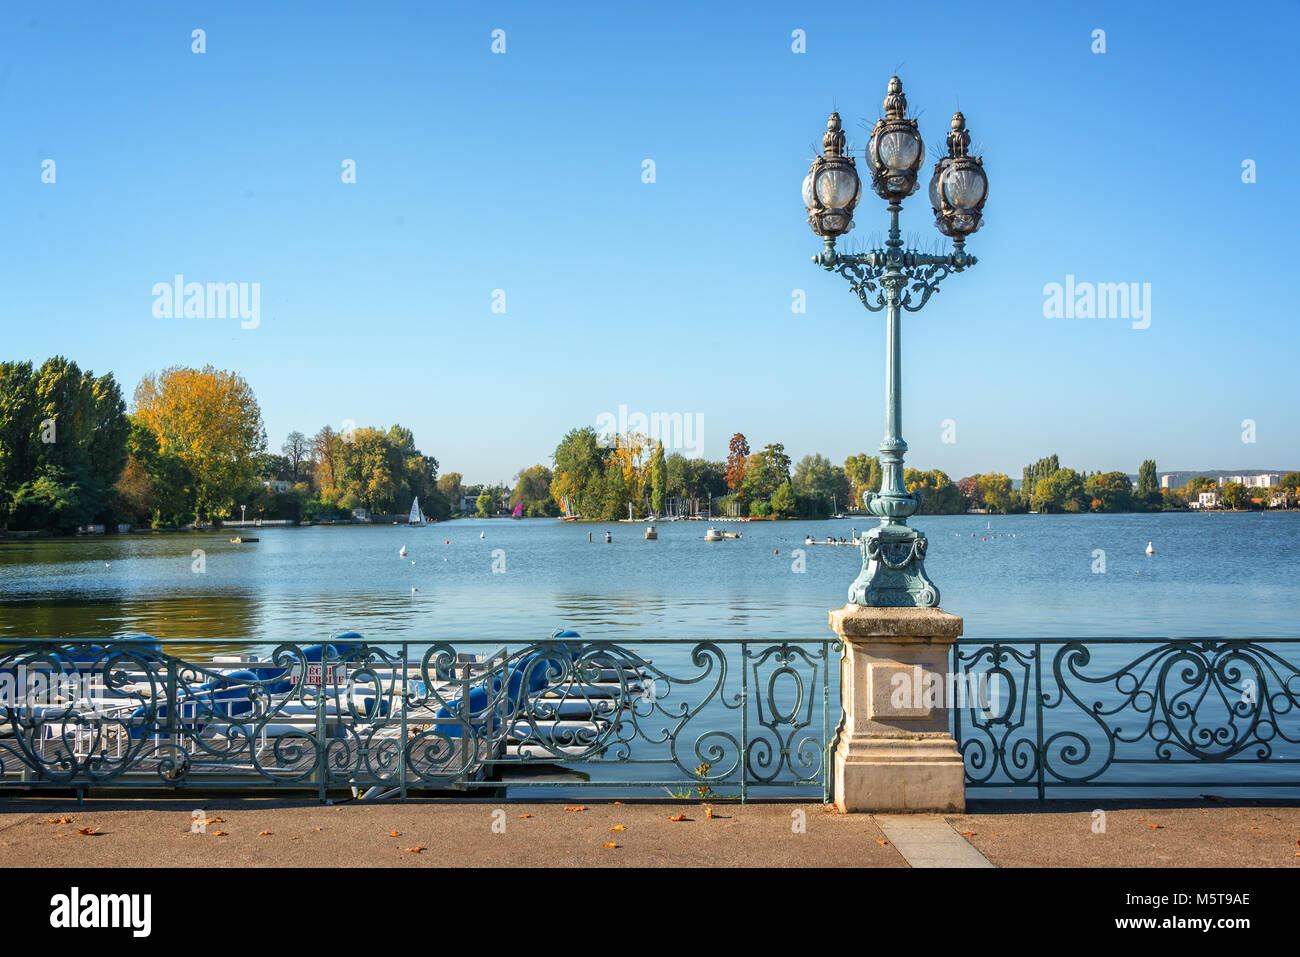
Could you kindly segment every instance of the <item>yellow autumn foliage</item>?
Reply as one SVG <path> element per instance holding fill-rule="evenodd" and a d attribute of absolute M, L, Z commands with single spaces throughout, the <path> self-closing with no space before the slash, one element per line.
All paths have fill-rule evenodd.
<path fill-rule="evenodd" d="M 175 366 L 144 376 L 135 390 L 133 415 L 157 435 L 161 454 L 175 455 L 194 475 L 199 512 L 211 518 L 228 516 L 234 505 L 234 496 L 255 478 L 256 457 L 266 450 L 266 437 L 258 402 L 250 386 L 240 375 L 209 366 L 199 369 Z"/>

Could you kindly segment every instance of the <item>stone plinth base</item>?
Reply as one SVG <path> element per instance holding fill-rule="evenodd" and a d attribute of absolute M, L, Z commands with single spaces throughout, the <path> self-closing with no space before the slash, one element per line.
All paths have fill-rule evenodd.
<path fill-rule="evenodd" d="M 878 608 L 850 604 L 829 613 L 830 626 L 844 643 L 841 667 L 841 691 L 845 712 L 844 724 L 831 758 L 834 775 L 834 796 L 837 807 L 846 812 L 964 811 L 964 763 L 949 729 L 950 684 L 948 678 L 950 645 L 962 633 L 962 619 L 936 608 Z"/>

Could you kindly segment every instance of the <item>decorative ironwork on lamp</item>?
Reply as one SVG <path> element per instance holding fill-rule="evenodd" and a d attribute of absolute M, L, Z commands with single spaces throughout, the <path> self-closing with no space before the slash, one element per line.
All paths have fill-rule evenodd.
<path fill-rule="evenodd" d="M 864 157 L 874 191 L 889 204 L 890 228 L 885 248 L 845 256 L 836 251 L 836 239 L 853 228 L 853 212 L 862 188 L 851 156 L 845 156 L 845 140 L 838 113 L 832 113 L 823 139 L 824 155 L 815 159 L 802 187 L 811 229 L 824 238 L 824 250 L 812 259 L 826 270 L 842 274 L 868 311 L 886 311 L 886 434 L 880 446 L 882 480 L 880 492 L 864 492 L 864 505 L 881 523 L 862 536 L 863 569 L 848 591 L 850 602 L 868 606 L 939 606 L 939 591 L 923 569 L 927 545 L 925 535 L 907 526 L 907 519 L 922 507 L 922 494 L 907 491 L 902 460 L 907 449 L 901 429 L 901 310 L 918 311 L 938 289 L 940 280 L 977 262 L 964 251 L 965 238 L 980 228 L 988 184 L 981 157 L 968 156 L 970 136 L 961 113 L 955 114 L 947 138 L 948 154 L 936 164 L 929 191 L 938 230 L 954 240 L 954 252 L 944 256 L 904 249 L 899 224 L 902 200 L 916 191 L 925 148 L 915 119 L 907 117 L 907 101 L 899 77 L 891 77 L 883 104 L 885 115 L 874 125 Z"/>

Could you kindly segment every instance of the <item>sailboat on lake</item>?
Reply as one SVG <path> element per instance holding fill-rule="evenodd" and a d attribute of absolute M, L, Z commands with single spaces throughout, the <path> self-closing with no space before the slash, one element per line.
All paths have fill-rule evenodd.
<path fill-rule="evenodd" d="M 517 520 L 522 519 L 522 500 L 521 498 L 514 508 L 510 517 Z"/>
<path fill-rule="evenodd" d="M 425 521 L 419 505 L 418 495 L 414 500 L 412 504 L 408 519 L 408 524 L 413 525 L 424 525 Z"/>

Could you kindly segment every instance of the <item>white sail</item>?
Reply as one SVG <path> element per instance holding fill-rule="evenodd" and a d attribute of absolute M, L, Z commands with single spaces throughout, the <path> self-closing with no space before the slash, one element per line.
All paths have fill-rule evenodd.
<path fill-rule="evenodd" d="M 411 508 L 408 520 L 409 524 L 422 524 L 422 519 L 417 496 L 414 500 Z"/>

